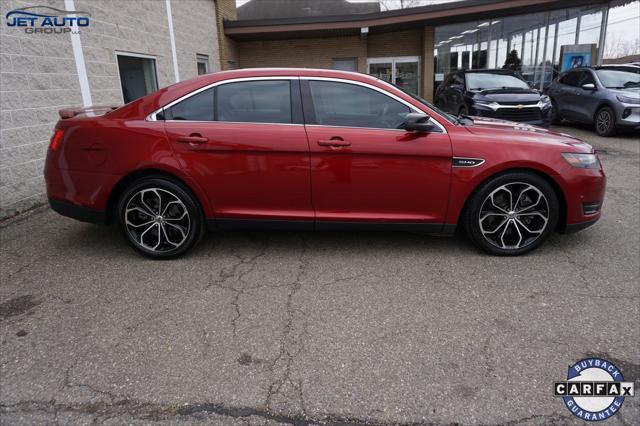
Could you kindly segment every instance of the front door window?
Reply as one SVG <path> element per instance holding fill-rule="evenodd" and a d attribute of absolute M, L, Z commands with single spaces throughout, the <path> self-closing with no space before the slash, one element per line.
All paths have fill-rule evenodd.
<path fill-rule="evenodd" d="M 372 58 L 368 60 L 368 68 L 369 74 L 386 81 L 392 83 L 413 94 L 420 95 L 419 72 L 419 57 L 399 57 L 397 58 Z"/>

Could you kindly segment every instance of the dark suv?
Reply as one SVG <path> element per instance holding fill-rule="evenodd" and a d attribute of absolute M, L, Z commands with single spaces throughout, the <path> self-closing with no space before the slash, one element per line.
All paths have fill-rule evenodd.
<path fill-rule="evenodd" d="M 549 88 L 548 93 L 553 103 L 552 122 L 558 122 L 564 118 L 572 121 L 593 124 L 597 133 L 602 136 L 612 136 L 617 129 L 626 128 L 633 130 L 640 131 L 640 67 L 633 65 L 607 65 L 593 68 L 577 68 L 560 75 Z"/>
<path fill-rule="evenodd" d="M 445 111 L 460 115 L 473 115 L 546 126 L 551 108 L 551 102 L 547 96 L 532 88 L 515 71 L 498 69 L 500 70 L 462 70 L 449 74 L 438 88 L 435 98 L 436 105 Z"/>

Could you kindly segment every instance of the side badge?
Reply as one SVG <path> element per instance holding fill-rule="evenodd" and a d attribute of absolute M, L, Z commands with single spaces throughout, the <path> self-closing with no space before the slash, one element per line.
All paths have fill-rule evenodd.
<path fill-rule="evenodd" d="M 485 159 L 475 158 L 457 157 L 453 157 L 452 162 L 452 166 L 455 167 L 475 167 L 479 166 L 485 162 Z"/>

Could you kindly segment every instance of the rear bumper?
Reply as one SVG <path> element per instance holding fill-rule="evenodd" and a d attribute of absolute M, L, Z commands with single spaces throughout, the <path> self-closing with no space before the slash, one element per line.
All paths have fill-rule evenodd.
<path fill-rule="evenodd" d="M 105 223 L 105 211 L 97 210 L 71 203 L 49 198 L 49 204 L 53 210 L 60 214 L 80 221 L 92 223 L 103 224 Z"/>

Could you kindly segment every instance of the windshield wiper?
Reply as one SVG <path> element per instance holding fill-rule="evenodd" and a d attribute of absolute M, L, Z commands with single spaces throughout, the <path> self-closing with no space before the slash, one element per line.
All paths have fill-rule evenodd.
<path fill-rule="evenodd" d="M 467 115 L 463 114 L 459 114 L 458 117 L 458 119 L 459 123 L 464 125 L 465 123 L 462 122 L 462 120 L 460 120 L 460 118 L 468 120 L 472 123 L 474 123 L 474 122 L 473 118 Z"/>

